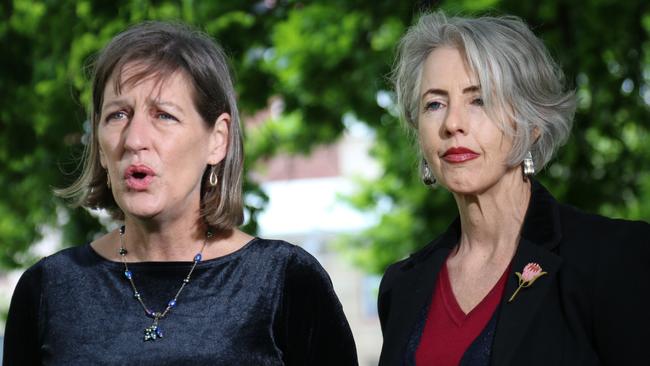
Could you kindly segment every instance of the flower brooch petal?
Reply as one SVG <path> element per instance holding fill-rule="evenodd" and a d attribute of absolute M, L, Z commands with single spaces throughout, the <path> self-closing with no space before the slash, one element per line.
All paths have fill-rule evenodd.
<path fill-rule="evenodd" d="M 515 273 L 519 280 L 519 286 L 507 302 L 512 302 L 521 289 L 529 287 L 534 283 L 536 279 L 537 279 L 548 272 L 543 272 L 541 266 L 536 263 L 529 263 L 523 268 L 523 273 L 517 272 Z"/>

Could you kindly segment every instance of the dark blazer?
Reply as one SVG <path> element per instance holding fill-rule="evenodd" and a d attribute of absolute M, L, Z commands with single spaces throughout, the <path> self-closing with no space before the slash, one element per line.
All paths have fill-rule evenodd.
<path fill-rule="evenodd" d="M 501 303 L 497 310 L 497 323 L 489 363 L 496 366 L 509 365 L 650 365 L 650 227 L 647 223 L 612 219 L 585 213 L 556 201 L 540 183 L 533 181 L 531 198 L 524 222 L 520 241 L 511 265 L 511 271 Z M 406 365 L 413 364 L 438 272 L 460 236 L 460 219 L 456 220 L 444 234 L 408 258 L 388 267 L 380 285 L 378 307 L 384 341 L 379 365 Z M 530 287 L 522 290 L 512 302 L 507 301 L 519 284 L 514 272 L 521 272 L 528 262 L 537 262 L 548 274 L 541 277 Z"/>

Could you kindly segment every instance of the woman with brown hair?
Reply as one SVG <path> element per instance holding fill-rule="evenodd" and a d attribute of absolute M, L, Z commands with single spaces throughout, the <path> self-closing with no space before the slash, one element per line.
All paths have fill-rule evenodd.
<path fill-rule="evenodd" d="M 81 176 L 72 186 L 57 192 L 78 206 L 106 209 L 124 225 L 86 245 L 70 248 L 43 259 L 24 273 L 12 298 L 5 336 L 4 365 L 81 365 L 108 364 L 277 365 L 356 364 L 356 353 L 351 331 L 327 274 L 313 256 L 289 243 L 252 237 L 236 228 L 243 220 L 241 183 L 243 159 L 242 139 L 234 91 L 226 58 L 218 45 L 204 34 L 176 24 L 154 22 L 137 25 L 116 36 L 99 54 L 94 69 L 90 135 Z"/>

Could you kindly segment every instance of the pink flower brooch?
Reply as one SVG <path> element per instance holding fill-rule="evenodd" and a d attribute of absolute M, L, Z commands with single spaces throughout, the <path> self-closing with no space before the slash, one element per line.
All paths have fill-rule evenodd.
<path fill-rule="evenodd" d="M 523 268 L 523 273 L 517 272 L 515 273 L 519 280 L 519 286 L 507 302 L 512 302 L 515 297 L 522 288 L 526 288 L 531 286 L 538 278 L 547 273 L 548 272 L 543 272 L 541 266 L 536 263 L 529 263 Z"/>

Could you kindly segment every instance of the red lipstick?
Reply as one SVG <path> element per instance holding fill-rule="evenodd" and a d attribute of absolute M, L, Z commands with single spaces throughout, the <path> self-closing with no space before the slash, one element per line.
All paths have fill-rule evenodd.
<path fill-rule="evenodd" d="M 444 152 L 442 157 L 446 162 L 454 164 L 461 163 L 472 160 L 479 157 L 480 154 L 469 149 L 464 147 L 453 147 Z"/>
<path fill-rule="evenodd" d="M 135 191 L 143 191 L 147 189 L 151 183 L 156 173 L 150 168 L 145 165 L 131 165 L 125 170 L 124 177 L 125 181 L 128 188 Z"/>

